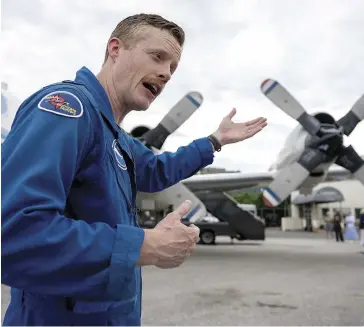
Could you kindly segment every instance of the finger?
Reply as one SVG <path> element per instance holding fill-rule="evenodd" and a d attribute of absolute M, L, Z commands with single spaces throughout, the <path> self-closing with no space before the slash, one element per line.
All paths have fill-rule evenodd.
<path fill-rule="evenodd" d="M 256 129 L 262 129 L 267 126 L 267 123 L 259 123 L 261 124 L 257 124 L 250 127 L 255 130 Z"/>
<path fill-rule="evenodd" d="M 192 204 L 193 203 L 189 200 L 187 200 L 185 201 L 177 207 L 175 211 L 173 211 L 175 217 L 179 220 L 189 212 L 191 208 Z"/>
<path fill-rule="evenodd" d="M 240 138 L 238 139 L 243 140 L 250 138 L 256 134 L 263 129 L 259 127 L 260 128 L 253 128 L 247 129 L 241 132 L 240 137 Z"/>
<path fill-rule="evenodd" d="M 262 130 L 264 128 L 262 127 L 258 127 L 250 129 L 247 132 L 247 136 L 250 137 L 254 136 L 256 134 Z"/>
<path fill-rule="evenodd" d="M 181 225 L 182 225 L 181 227 L 189 234 L 195 234 L 197 232 L 199 233 L 200 230 L 199 229 L 197 226 L 191 223 L 190 223 L 187 225 L 182 223 Z"/>
<path fill-rule="evenodd" d="M 189 228 L 192 229 L 198 234 L 200 233 L 200 228 L 193 224 L 191 224 L 190 223 Z"/>
<path fill-rule="evenodd" d="M 259 119 L 258 119 L 253 123 L 248 126 L 252 126 L 262 124 L 266 124 L 267 122 L 267 118 L 263 118 L 263 117 Z"/>
<path fill-rule="evenodd" d="M 249 129 L 248 130 L 260 128 L 265 128 L 263 127 L 267 126 L 267 121 L 265 120 L 261 120 L 256 122 L 255 123 L 248 126 L 244 126 Z"/>
<path fill-rule="evenodd" d="M 256 124 L 260 124 L 266 122 L 267 119 L 263 117 L 260 117 L 246 122 L 244 123 L 246 127 L 247 126 L 251 126 Z"/>
<path fill-rule="evenodd" d="M 236 108 L 233 108 L 231 112 L 225 117 L 228 118 L 231 120 L 235 115 L 236 113 Z"/>
<path fill-rule="evenodd" d="M 262 121 L 258 123 L 251 126 L 251 127 L 258 128 L 264 128 L 268 124 L 266 120 L 265 120 L 263 121 Z"/>
<path fill-rule="evenodd" d="M 196 244 L 199 240 L 200 230 L 196 225 L 192 224 L 190 224 L 188 228 L 189 228 L 189 233 L 193 234 L 194 241 Z"/>
<path fill-rule="evenodd" d="M 252 129 L 254 129 L 264 127 L 267 125 L 266 119 L 261 120 L 256 118 L 255 123 L 251 123 L 252 121 L 251 122 L 243 123 L 238 123 L 236 124 L 236 128 L 241 131 L 249 131 Z M 247 125 L 248 124 L 250 125 Z"/>
<path fill-rule="evenodd" d="M 189 228 L 191 228 L 195 230 L 199 233 L 200 231 L 199 226 L 198 228 L 195 224 L 191 224 L 190 223 Z"/>

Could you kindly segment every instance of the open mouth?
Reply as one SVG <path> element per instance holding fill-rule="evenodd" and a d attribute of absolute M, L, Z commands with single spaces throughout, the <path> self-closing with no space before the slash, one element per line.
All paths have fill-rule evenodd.
<path fill-rule="evenodd" d="M 143 86 L 146 88 L 155 96 L 157 96 L 159 93 L 159 88 L 156 86 L 152 84 L 145 82 L 144 81 Z"/>

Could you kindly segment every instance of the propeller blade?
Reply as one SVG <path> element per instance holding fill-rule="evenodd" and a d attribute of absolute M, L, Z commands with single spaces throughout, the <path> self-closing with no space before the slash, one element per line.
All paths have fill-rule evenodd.
<path fill-rule="evenodd" d="M 294 119 L 295 119 L 312 135 L 316 135 L 320 128 L 320 122 L 314 117 L 308 114 L 299 102 L 278 82 L 274 80 L 270 79 L 266 79 L 261 85 L 261 90 L 266 97 L 287 114 Z"/>
<path fill-rule="evenodd" d="M 168 136 L 178 129 L 189 117 L 200 107 L 203 101 L 203 96 L 199 92 L 193 91 L 187 94 L 178 102 L 172 107 L 170 111 L 166 114 L 158 125 L 154 129 L 150 130 L 142 136 L 141 140 L 145 142 L 147 145 L 155 147 L 157 149 L 161 149 L 164 143 Z"/>
<path fill-rule="evenodd" d="M 349 136 L 352 132 L 358 123 L 362 121 L 364 118 L 364 95 L 362 95 L 356 102 L 348 113 L 341 118 L 338 122 L 338 124 L 344 128 L 344 131 L 345 135 Z"/>
<path fill-rule="evenodd" d="M 352 146 L 344 147 L 344 146 L 340 148 L 339 156 L 335 162 L 338 165 L 350 171 L 356 179 L 360 181 L 363 185 L 364 183 L 364 161 L 358 154 L 354 149 Z"/>
<path fill-rule="evenodd" d="M 327 155 L 319 150 L 310 148 L 306 148 L 297 161 L 279 171 L 274 180 L 263 192 L 263 197 L 264 203 L 268 206 L 277 206 L 289 196 L 294 191 L 301 185 L 314 169 L 326 160 L 327 160 Z"/>

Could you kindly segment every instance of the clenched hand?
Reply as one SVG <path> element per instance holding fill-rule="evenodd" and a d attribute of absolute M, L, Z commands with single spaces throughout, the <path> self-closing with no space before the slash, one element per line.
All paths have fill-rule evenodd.
<path fill-rule="evenodd" d="M 188 227 L 181 222 L 181 218 L 187 214 L 191 207 L 191 201 L 185 201 L 174 211 L 168 214 L 163 220 L 159 222 L 153 230 L 145 230 L 145 246 L 143 245 L 141 257 L 140 261 L 149 261 L 143 264 L 152 264 L 160 268 L 172 268 L 180 266 L 191 254 L 195 248 L 198 241 L 200 231 L 198 227 L 192 224 Z M 143 260 L 145 256 L 149 256 L 149 259 Z"/>

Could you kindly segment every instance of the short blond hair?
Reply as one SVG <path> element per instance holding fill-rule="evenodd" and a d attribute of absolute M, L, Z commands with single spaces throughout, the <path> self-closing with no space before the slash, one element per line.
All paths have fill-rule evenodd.
<path fill-rule="evenodd" d="M 124 44 L 128 48 L 132 47 L 137 39 L 137 34 L 142 27 L 147 26 L 152 26 L 158 28 L 162 30 L 166 30 L 174 37 L 181 47 L 184 45 L 185 38 L 185 34 L 182 28 L 175 23 L 167 20 L 159 15 L 153 14 L 146 14 L 142 13 L 142 14 L 133 15 L 126 18 L 119 22 L 112 33 L 108 41 L 115 37 L 120 39 Z M 108 57 L 108 48 L 106 45 L 106 50 L 105 54 L 104 63 L 105 63 Z"/>

